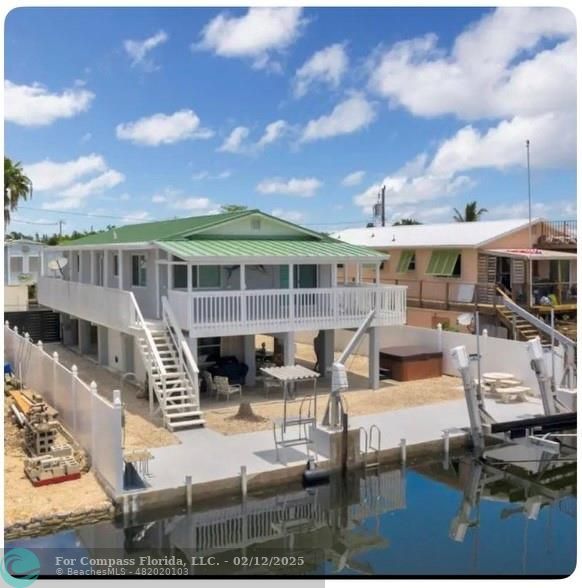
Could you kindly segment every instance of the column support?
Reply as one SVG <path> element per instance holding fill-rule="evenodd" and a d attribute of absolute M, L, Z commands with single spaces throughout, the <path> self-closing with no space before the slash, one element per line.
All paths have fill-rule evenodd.
<path fill-rule="evenodd" d="M 369 343 L 369 387 L 376 391 L 379 387 L 379 335 L 378 327 L 370 327 L 368 331 Z"/>
<path fill-rule="evenodd" d="M 187 264 L 187 292 L 188 296 L 187 305 L 187 311 L 188 329 L 189 335 L 191 335 L 193 322 L 193 301 L 192 296 L 193 290 L 192 273 L 192 269 L 193 265 L 190 261 Z"/>
<path fill-rule="evenodd" d="M 96 251 L 91 249 L 90 254 L 90 284 L 92 285 L 96 285 Z"/>
<path fill-rule="evenodd" d="M 247 386 L 255 386 L 256 382 L 256 359 L 255 338 L 255 334 L 250 335 L 244 335 L 244 363 L 249 367 L 245 382 Z"/>
<path fill-rule="evenodd" d="M 295 333 L 291 331 L 283 334 L 283 353 L 284 365 L 289 366 L 295 365 Z"/>
<path fill-rule="evenodd" d="M 119 289 L 123 289 L 123 275 L 124 271 L 123 256 L 123 250 L 119 248 L 118 253 L 118 287 Z"/>

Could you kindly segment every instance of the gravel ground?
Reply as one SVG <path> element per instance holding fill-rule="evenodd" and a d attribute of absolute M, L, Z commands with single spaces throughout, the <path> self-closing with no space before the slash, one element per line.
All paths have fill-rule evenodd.
<path fill-rule="evenodd" d="M 137 399 L 138 388 L 128 382 L 124 382 L 122 393 L 122 401 L 125 407 L 125 441 L 124 446 L 125 450 L 160 447 L 176 444 L 180 441 L 169 431 L 163 428 L 161 418 L 157 417 L 150 417 L 148 399 Z M 58 343 L 45 344 L 45 348 L 49 353 L 58 352 L 60 362 L 70 369 L 72 365 L 76 365 L 79 371 L 79 377 L 86 382 L 96 381 L 98 385 L 98 392 L 108 400 L 112 400 L 112 393 L 114 389 L 120 389 L 120 375 L 113 373 L 101 366 Z"/>
<path fill-rule="evenodd" d="M 28 520 L 32 517 L 44 518 L 58 513 L 74 511 L 89 507 L 94 508 L 111 504 L 92 472 L 83 473 L 80 479 L 53 485 L 34 487 L 24 472 L 24 459 L 26 455 L 22 447 L 20 436 L 20 431 L 7 415 L 7 403 L 5 403 L 4 426 L 5 437 L 4 450 L 4 523 L 6 528 L 17 522 Z"/>
<path fill-rule="evenodd" d="M 357 416 L 455 400 L 463 397 L 462 391 L 458 388 L 461 384 L 460 379 L 449 376 L 406 382 L 398 382 L 391 380 L 382 380 L 380 389 L 375 391 L 368 388 L 368 357 L 353 355 L 347 363 L 350 390 L 343 394 L 349 416 Z M 276 392 L 272 392 L 272 400 L 267 401 L 254 393 L 248 395 L 247 399 L 251 401 L 254 414 L 265 419 L 261 421 L 250 421 L 233 418 L 238 409 L 238 400 L 226 407 L 222 408 L 211 407 L 204 410 L 204 416 L 208 427 L 227 435 L 266 430 L 272 428 L 271 419 L 283 417 L 283 403 L 281 399 L 275 400 Z M 297 362 L 311 368 L 316 360 L 312 346 L 299 343 L 295 345 Z M 317 410 L 319 420 L 324 413 L 330 388 L 330 380 L 329 376 L 319 380 Z M 298 414 L 303 396 L 300 388 L 296 396 L 297 400 L 288 403 L 288 415 Z M 311 387 L 307 385 L 304 391 L 310 391 Z M 304 404 L 303 413 L 307 410 Z M 243 399 L 246 396 L 243 389 Z"/>

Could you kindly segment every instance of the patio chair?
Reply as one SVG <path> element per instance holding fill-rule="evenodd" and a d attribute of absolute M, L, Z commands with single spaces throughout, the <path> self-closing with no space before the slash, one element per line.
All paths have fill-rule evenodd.
<path fill-rule="evenodd" d="M 204 369 L 201 373 L 205 384 L 206 392 L 208 394 L 216 393 L 216 386 L 212 376 L 211 373 Z"/>
<path fill-rule="evenodd" d="M 242 397 L 242 386 L 239 384 L 230 384 L 227 377 L 217 376 L 214 379 L 217 400 L 221 396 L 225 396 L 227 400 L 233 395 L 237 393 Z"/>
<path fill-rule="evenodd" d="M 263 384 L 265 395 L 268 399 L 269 391 L 272 389 L 281 389 L 282 385 L 281 381 L 280 381 L 275 378 L 268 376 L 263 376 Z"/>

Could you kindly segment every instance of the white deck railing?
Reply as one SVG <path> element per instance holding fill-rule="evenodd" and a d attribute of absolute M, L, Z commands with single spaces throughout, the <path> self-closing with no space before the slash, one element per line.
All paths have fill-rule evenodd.
<path fill-rule="evenodd" d="M 401 325 L 406 321 L 406 288 L 401 286 L 373 286 L 301 289 L 289 290 L 259 290 L 196 292 L 189 296 L 187 292 L 173 290 L 169 291 L 169 299 L 181 328 L 193 331 L 198 336 L 217 335 L 230 335 L 255 332 L 260 329 L 267 332 L 324 328 L 348 328 L 357 327 L 372 309 L 377 310 L 373 326 Z"/>
<path fill-rule="evenodd" d="M 37 293 L 39 304 L 46 306 L 55 310 L 121 331 L 129 332 L 136 322 L 134 298 L 131 292 L 124 290 L 81 283 L 56 278 L 42 277 L 38 280 Z"/>

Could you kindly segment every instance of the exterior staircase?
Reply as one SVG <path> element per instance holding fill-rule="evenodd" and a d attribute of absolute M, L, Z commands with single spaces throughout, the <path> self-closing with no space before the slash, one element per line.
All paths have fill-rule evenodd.
<path fill-rule="evenodd" d="M 508 330 L 514 339 L 526 341 L 539 336 L 543 345 L 549 345 L 551 341 L 550 336 L 540 330 L 527 320 L 515 313 L 506 306 L 497 306 L 497 315 L 500 321 Z"/>
<path fill-rule="evenodd" d="M 139 312 L 136 338 L 147 372 L 150 401 L 150 413 L 161 412 L 164 426 L 171 431 L 203 426 L 205 422 L 202 418 L 199 399 L 198 370 L 186 341 L 177 325 L 166 298 L 163 298 L 162 321 L 145 321 Z M 158 407 L 154 411 L 153 398 L 157 399 Z"/>

